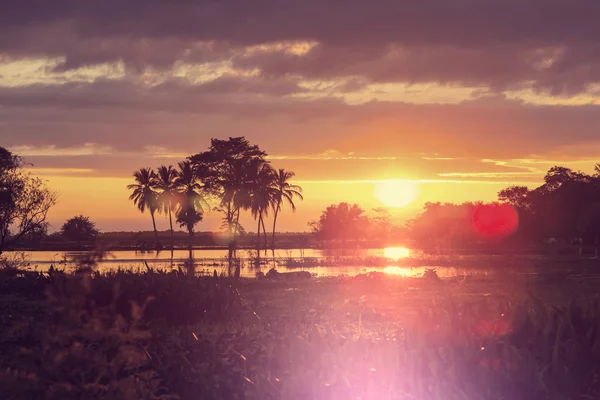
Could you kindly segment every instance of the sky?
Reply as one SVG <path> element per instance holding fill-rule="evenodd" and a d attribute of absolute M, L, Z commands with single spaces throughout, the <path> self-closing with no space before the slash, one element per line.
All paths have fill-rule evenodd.
<path fill-rule="evenodd" d="M 0 15 L 0 145 L 24 157 L 61 197 L 48 218 L 56 230 L 66 218 L 79 214 L 89 215 L 103 231 L 134 231 L 151 229 L 150 216 L 140 214 L 128 200 L 127 185 L 135 168 L 174 164 L 190 155 L 206 150 L 212 137 L 244 136 L 267 152 L 274 167 L 293 170 L 306 195 L 295 214 L 285 209 L 278 228 L 284 231 L 304 231 L 327 205 L 343 201 L 360 203 L 367 211 L 382 204 L 373 191 L 377 182 L 395 178 L 415 181 L 420 193 L 414 204 L 395 212 L 401 218 L 416 213 L 425 201 L 494 200 L 499 190 L 512 184 L 539 185 L 546 170 L 560 164 L 590 173 L 600 158 L 600 5 L 596 0 L 277 0 L 163 1 L 71 0 L 7 0 Z M 197 230 L 215 230 L 219 224 L 219 215 L 209 212 Z M 161 216 L 158 229 L 167 229 L 166 220 Z M 250 231 L 254 224 L 247 218 L 244 223 Z"/>

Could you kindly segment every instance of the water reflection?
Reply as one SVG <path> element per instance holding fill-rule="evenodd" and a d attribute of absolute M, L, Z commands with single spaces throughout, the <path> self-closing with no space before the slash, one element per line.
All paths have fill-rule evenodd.
<path fill-rule="evenodd" d="M 401 276 L 406 277 L 413 277 L 422 276 L 423 271 L 416 271 L 420 269 L 416 268 L 412 268 L 393 266 L 388 266 L 383 269 L 383 271 L 385 274 Z"/>
<path fill-rule="evenodd" d="M 418 278 L 423 277 L 427 270 L 435 270 L 436 274 L 441 278 L 449 278 L 464 277 L 468 275 L 476 277 L 489 277 L 490 271 L 486 269 L 447 267 L 448 266 L 440 267 L 427 267 L 429 266 L 415 267 L 386 266 L 382 272 L 386 274 L 411 278 Z"/>
<path fill-rule="evenodd" d="M 480 273 L 480 271 L 471 271 L 459 270 L 439 260 L 427 260 L 420 251 L 402 247 L 391 247 L 383 249 L 356 249 L 345 251 L 350 255 L 343 256 L 334 251 L 321 249 L 293 249 L 276 251 L 274 257 L 258 258 L 256 252 L 251 250 L 238 250 L 237 254 L 229 255 L 227 250 L 167 250 L 158 252 L 112 251 L 112 257 L 104 257 L 98 261 L 96 269 L 103 272 L 120 268 L 138 271 L 146 271 L 149 267 L 155 270 L 162 269 L 168 271 L 175 269 L 190 274 L 213 276 L 216 270 L 218 275 L 230 275 L 236 273 L 243 277 L 254 277 L 257 271 L 261 269 L 265 271 L 272 267 L 283 272 L 291 272 L 304 270 L 321 277 L 325 276 L 354 275 L 377 271 L 392 275 L 407 277 L 422 277 L 426 267 L 439 265 L 436 270 L 440 277 L 452 277 Z M 77 256 L 89 256 L 87 252 L 31 252 L 26 254 L 30 269 L 47 270 L 52 264 L 67 269 L 75 266 L 73 259 Z"/>
<path fill-rule="evenodd" d="M 275 259 L 290 259 L 341 257 L 380 257 L 392 259 L 399 259 L 419 256 L 419 252 L 405 247 L 391 247 L 384 249 L 352 249 L 348 250 L 338 249 L 334 250 L 320 249 L 295 249 L 275 250 Z M 131 264 L 145 260 L 155 262 L 160 261 L 166 263 L 184 261 L 190 258 L 189 249 L 175 249 L 177 250 L 149 251 L 117 250 L 110 251 L 114 258 L 103 262 L 123 264 Z M 42 264 L 59 262 L 63 260 L 70 260 L 75 256 L 89 253 L 84 251 L 31 251 L 23 253 L 30 262 Z M 229 255 L 227 249 L 194 249 L 191 256 L 196 260 L 217 260 L 221 261 L 227 259 Z M 254 250 L 238 250 L 236 256 L 242 259 L 253 259 L 257 257 Z M 10 256 L 11 252 L 5 252 L 6 256 Z"/>

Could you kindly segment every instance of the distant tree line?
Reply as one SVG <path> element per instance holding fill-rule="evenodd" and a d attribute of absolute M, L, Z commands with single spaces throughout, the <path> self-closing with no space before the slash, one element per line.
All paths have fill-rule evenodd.
<path fill-rule="evenodd" d="M 596 165 L 593 175 L 558 166 L 551 168 L 545 176 L 543 184 L 535 189 L 514 185 L 498 192 L 498 201 L 493 203 L 471 202 L 461 204 L 441 203 L 427 203 L 421 213 L 403 225 L 394 224 L 387 209 L 379 208 L 368 213 L 358 205 L 345 203 L 329 206 L 316 221 L 310 223 L 314 238 L 326 246 L 358 246 L 366 244 L 387 245 L 409 239 L 422 248 L 457 248 L 493 242 L 533 244 L 550 239 L 583 245 L 597 245 L 600 240 L 600 165 Z M 256 221 L 256 250 L 269 247 L 266 223 L 269 216 L 273 216 L 270 245 L 274 250 L 277 219 L 285 204 L 295 211 L 297 199 L 303 200 L 301 187 L 292 183 L 295 173 L 283 169 L 275 170 L 268 161 L 266 153 L 242 137 L 234 137 L 226 140 L 212 139 L 209 148 L 178 163 L 177 168 L 162 165 L 158 169 L 142 168 L 134 173 L 134 183 L 128 186 L 131 191 L 130 198 L 141 212 L 149 211 L 157 243 L 156 214 L 165 214 L 169 219 L 171 246 L 173 246 L 173 220 L 187 230 L 189 237 L 194 236 L 195 228 L 207 211 L 222 213 L 222 224 L 230 250 L 235 250 L 237 237 L 245 231 L 239 223 L 241 212 L 249 212 Z M 0 253 L 22 241 L 32 243 L 47 235 L 47 213 L 57 200 L 57 194 L 48 188 L 43 181 L 29 174 L 21 158 L 0 146 Z M 78 243 L 93 241 L 99 233 L 90 219 L 79 215 L 66 222 L 61 231 L 61 236 Z"/>
<path fill-rule="evenodd" d="M 552 167 L 545 175 L 543 184 L 534 189 L 517 185 L 510 186 L 498 192 L 498 202 L 485 204 L 481 202 L 457 204 L 426 203 L 422 213 L 408 223 L 407 227 L 411 237 L 422 247 L 457 248 L 492 242 L 506 242 L 512 245 L 520 244 L 529 246 L 551 241 L 560 241 L 568 244 L 597 245 L 600 238 L 600 165 L 596 165 L 594 174 L 590 175 L 582 172 L 559 166 Z M 492 221 L 491 228 L 496 230 L 496 234 L 489 235 L 481 225 L 481 211 L 488 214 L 488 218 Z"/>
<path fill-rule="evenodd" d="M 587 244 L 595 244 L 600 236 L 600 165 L 596 165 L 594 174 L 590 175 L 564 167 L 557 166 L 550 169 L 544 177 L 544 184 L 532 190 L 525 186 L 511 186 L 499 192 L 498 197 L 500 201 L 512 205 L 520 214 L 520 225 L 519 234 L 536 240 L 551 238 L 559 239 L 570 242 L 575 241 Z"/>
<path fill-rule="evenodd" d="M 350 204 L 345 201 L 336 205 L 331 205 L 320 215 L 319 219 L 308 223 L 315 238 L 325 246 L 330 247 L 349 247 L 361 246 L 367 243 L 377 243 L 374 245 L 386 245 L 397 243 L 406 238 L 404 227 L 393 223 L 389 210 L 385 208 L 377 208 L 372 210 L 372 215 L 368 215 L 366 211 L 357 204 Z"/>
<path fill-rule="evenodd" d="M 316 221 L 309 223 L 316 238 L 326 245 L 362 244 L 376 237 L 379 243 L 385 245 L 402 238 L 421 248 L 442 250 L 465 248 L 489 244 L 504 244 L 508 246 L 531 246 L 550 240 L 582 245 L 597 245 L 600 241 L 600 165 L 596 165 L 593 175 L 558 166 L 551 168 L 544 177 L 544 183 L 535 189 L 514 185 L 500 191 L 496 202 L 467 202 L 460 204 L 433 202 L 426 203 L 422 212 L 401 227 L 391 224 L 389 218 L 380 212 L 371 219 L 359 205 L 344 203 L 329 206 Z"/>

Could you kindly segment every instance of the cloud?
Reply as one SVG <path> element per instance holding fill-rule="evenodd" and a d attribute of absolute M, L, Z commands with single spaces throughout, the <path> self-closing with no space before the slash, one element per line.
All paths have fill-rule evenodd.
<path fill-rule="evenodd" d="M 224 76 L 204 83 L 192 84 L 184 78 L 173 78 L 151 85 L 134 78 L 106 79 L 96 79 L 90 82 L 69 82 L 61 84 L 34 84 L 18 87 L 0 87 L 0 106 L 9 107 L 63 107 L 71 109 L 100 108 L 120 108 L 130 110 L 185 112 L 218 112 L 221 105 L 245 104 L 243 108 L 251 109 L 256 104 L 259 108 L 261 103 L 280 103 L 279 97 L 305 91 L 292 81 L 284 79 L 263 79 L 255 77 L 240 77 Z M 325 99 L 321 102 L 341 102 L 333 99 Z M 303 102 L 299 99 L 295 102 L 299 104 Z"/>
<path fill-rule="evenodd" d="M 135 0 L 125 2 L 114 0 L 75 2 L 68 0 L 57 0 L 48 5 L 32 0 L 22 0 L 5 6 L 0 17 L 0 53 L 11 59 L 50 57 L 61 60 L 52 68 L 59 72 L 108 63 L 122 63 L 130 74 L 144 74 L 149 68 L 159 71 L 170 70 L 183 63 L 195 64 L 228 63 L 235 69 L 256 71 L 266 76 L 296 76 L 308 79 L 352 78 L 356 82 L 375 82 L 436 83 L 488 87 L 496 91 L 525 87 L 554 94 L 570 95 L 586 91 L 589 85 L 600 80 L 600 25 L 600 8 L 591 0 L 379 0 L 372 1 L 310 0 L 300 2 L 264 0 L 248 3 L 235 0 L 166 3 Z"/>
<path fill-rule="evenodd" d="M 55 145 L 51 145 L 40 147 L 25 145 L 20 145 L 10 146 L 9 150 L 15 154 L 25 157 L 37 157 L 41 156 L 50 157 L 79 156 L 102 155 L 110 154 L 112 150 L 110 146 L 104 146 L 93 143 L 84 143 L 83 146 L 69 147 L 58 147 Z"/>
<path fill-rule="evenodd" d="M 31 146 L 17 149 L 26 154 L 49 153 L 65 155 L 64 148 L 76 148 L 70 153 L 100 151 L 85 143 L 96 143 L 103 152 L 138 152 L 146 146 L 159 146 L 165 149 L 154 149 L 154 156 L 186 154 L 201 151 L 207 147 L 211 137 L 246 136 L 276 157 L 349 158 L 395 158 L 418 153 L 427 153 L 423 157 L 446 158 L 479 157 L 493 159 L 509 159 L 547 157 L 554 152 L 573 159 L 597 149 L 597 133 L 600 129 L 600 106 L 533 105 L 500 97 L 486 97 L 454 104 L 414 104 L 390 101 L 371 101 L 359 104 L 348 104 L 338 98 L 313 98 L 269 94 L 270 90 L 252 94 L 251 89 L 257 87 L 263 78 L 240 78 L 248 85 L 240 92 L 214 89 L 211 82 L 189 86 L 185 79 L 173 79 L 152 86 L 130 77 L 50 85 L 36 84 L 20 87 L 0 87 L 0 132 L 4 146 Z M 284 80 L 273 83 L 274 87 L 288 87 L 291 81 Z M 323 154 L 326 149 L 336 149 L 337 153 Z"/>

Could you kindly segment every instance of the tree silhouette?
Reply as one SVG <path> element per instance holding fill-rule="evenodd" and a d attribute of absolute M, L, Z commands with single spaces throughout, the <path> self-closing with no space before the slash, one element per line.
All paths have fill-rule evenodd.
<path fill-rule="evenodd" d="M 518 209 L 522 210 L 526 210 L 530 209 L 531 205 L 531 199 L 530 192 L 527 186 L 511 186 L 507 188 L 502 190 L 498 194 L 498 199 L 500 202 L 507 203 Z"/>
<path fill-rule="evenodd" d="M 0 255 L 7 246 L 13 245 L 28 235 L 34 235 L 46 232 L 48 225 L 46 219 L 48 211 L 56 202 L 57 194 L 47 188 L 41 180 L 23 171 L 22 159 L 0 146 Z"/>
<path fill-rule="evenodd" d="M 21 158 L 17 156 L 12 154 L 11 152 L 4 148 L 0 146 L 0 176 L 4 176 L 5 173 L 9 171 L 13 171 L 22 166 L 22 162 Z"/>
<path fill-rule="evenodd" d="M 369 220 L 363 209 L 356 204 L 351 205 L 345 202 L 335 205 L 331 205 L 322 213 L 319 220 L 311 223 L 313 231 L 322 240 L 334 242 L 338 241 L 344 245 L 349 241 L 358 241 L 365 237 L 369 224 Z"/>
<path fill-rule="evenodd" d="M 278 215 L 281 210 L 282 205 L 285 201 L 289 205 L 294 213 L 296 210 L 296 206 L 294 202 L 294 197 L 296 197 L 303 201 L 302 188 L 289 182 L 295 175 L 293 171 L 287 171 L 283 169 L 280 169 L 276 172 L 274 185 L 276 189 L 274 196 L 274 215 L 272 237 L 272 249 L 275 249 L 276 224 Z"/>
<path fill-rule="evenodd" d="M 204 189 L 199 175 L 192 166 L 190 161 L 183 161 L 178 164 L 179 168 L 175 182 L 175 187 L 177 191 L 177 221 L 181 226 L 186 228 L 190 237 L 194 236 L 194 226 L 203 219 L 203 207 L 206 203 L 203 193 Z"/>
<path fill-rule="evenodd" d="M 129 199 L 133 201 L 141 213 L 145 212 L 146 208 L 148 208 L 152 219 L 153 227 L 157 243 L 158 245 L 158 234 L 155 219 L 155 214 L 159 209 L 158 193 L 154 189 L 156 185 L 156 173 L 150 168 L 143 168 L 133 173 L 135 183 L 127 186 L 128 190 L 134 190 Z"/>
<path fill-rule="evenodd" d="M 91 221 L 89 217 L 79 215 L 68 220 L 64 223 L 60 231 L 63 236 L 70 240 L 76 241 L 80 246 L 82 242 L 94 240 L 100 232 L 96 228 L 95 223 Z"/>
<path fill-rule="evenodd" d="M 380 240 L 386 244 L 389 242 L 394 226 L 392 222 L 392 216 L 387 208 L 380 207 L 372 210 L 375 214 L 370 220 L 370 224 L 372 235 Z"/>
<path fill-rule="evenodd" d="M 171 165 L 167 166 L 162 165 L 158 169 L 156 175 L 156 188 L 158 191 L 158 198 L 162 209 L 169 217 L 171 240 L 171 248 L 173 248 L 173 233 L 172 212 L 174 211 L 176 203 L 176 198 L 175 198 L 177 190 L 176 184 L 177 172 Z"/>
<path fill-rule="evenodd" d="M 219 199 L 219 211 L 224 212 L 224 221 L 234 244 L 238 225 L 240 210 L 250 208 L 249 189 L 251 183 L 251 176 L 248 170 L 253 162 L 264 161 L 266 153 L 260 150 L 258 146 L 252 145 L 243 137 L 231 137 L 227 140 L 212 139 L 209 150 L 189 157 L 195 169 L 203 171 L 203 180 L 207 191 Z"/>
<path fill-rule="evenodd" d="M 261 160 L 255 160 L 249 170 L 251 182 L 249 189 L 250 209 L 253 217 L 257 220 L 258 227 L 257 231 L 256 244 L 257 250 L 260 250 L 260 233 L 261 225 L 264 232 L 265 238 L 265 249 L 267 246 L 267 240 L 266 231 L 264 227 L 264 219 L 268 214 L 268 210 L 274 207 L 275 202 L 276 190 L 275 183 L 276 175 L 275 171 L 270 164 Z"/>
<path fill-rule="evenodd" d="M 190 161 L 196 170 L 203 171 L 203 181 L 207 192 L 219 199 L 219 205 L 216 210 L 224 213 L 223 226 L 227 230 L 229 238 L 229 256 L 230 276 L 233 257 L 236 246 L 236 237 L 241 228 L 239 223 L 240 211 L 251 208 L 250 193 L 253 177 L 249 170 L 252 165 L 257 162 L 264 162 L 267 154 L 261 150 L 256 145 L 252 145 L 243 137 L 231 137 L 227 140 L 212 139 L 209 150 L 190 157 Z"/>

